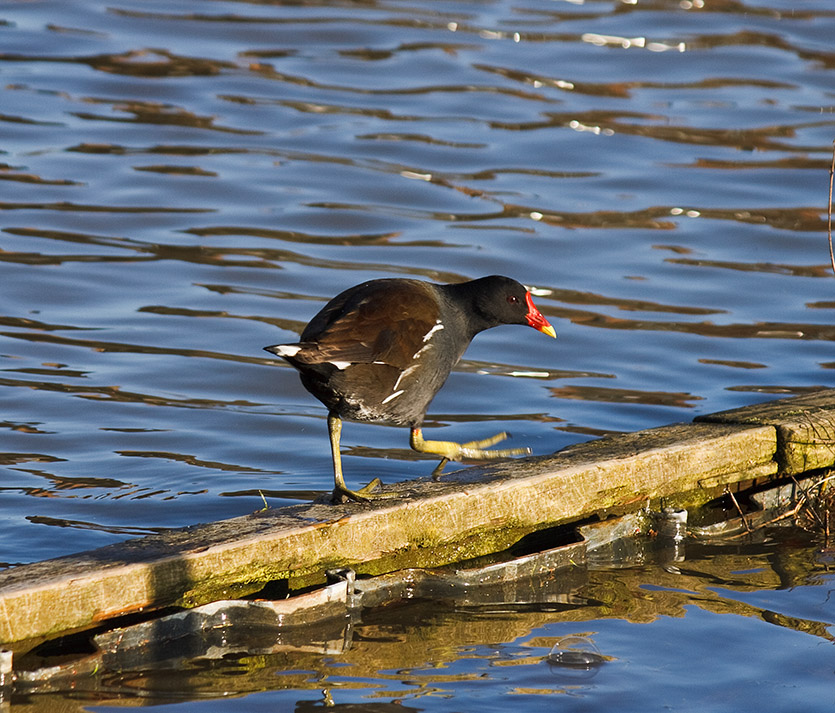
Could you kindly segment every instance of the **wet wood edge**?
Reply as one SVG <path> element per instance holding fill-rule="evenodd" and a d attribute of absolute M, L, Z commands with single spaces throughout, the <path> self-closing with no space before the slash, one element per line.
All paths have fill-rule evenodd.
<path fill-rule="evenodd" d="M 729 423 L 753 425 L 769 425 L 775 427 L 777 439 L 776 459 L 780 473 L 787 475 L 797 475 L 814 470 L 829 468 L 835 464 L 835 390 L 822 390 L 798 396 L 725 411 L 699 417 L 695 421 L 707 423 Z"/>
<path fill-rule="evenodd" d="M 526 533 L 615 511 L 624 512 L 641 507 L 646 501 L 774 475 L 783 461 L 799 468 L 800 464 L 834 462 L 831 438 L 826 448 L 826 433 L 835 432 L 835 390 L 701 417 L 698 421 L 609 437 L 569 447 L 555 454 L 463 469 L 437 483 L 426 479 L 398 483 L 385 489 L 401 497 L 364 504 L 303 504 L 139 538 L 71 556 L 19 566 L 0 573 L 0 641 L 7 644 L 85 628 L 113 617 L 171 606 L 192 606 L 257 591 L 266 584 L 346 565 L 375 574 L 411 566 L 437 566 L 500 551 Z"/>

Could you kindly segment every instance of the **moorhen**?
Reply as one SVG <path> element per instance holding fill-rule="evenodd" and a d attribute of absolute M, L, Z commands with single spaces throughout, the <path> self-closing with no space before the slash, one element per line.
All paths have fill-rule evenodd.
<path fill-rule="evenodd" d="M 432 476 L 437 477 L 448 460 L 497 458 L 530 453 L 530 449 L 485 450 L 508 436 L 504 432 L 483 441 L 463 443 L 424 440 L 421 427 L 428 406 L 476 334 L 489 328 L 505 324 L 526 324 L 554 338 L 557 333 L 533 304 L 530 292 L 515 280 L 501 276 L 491 276 L 456 284 L 434 284 L 412 279 L 376 279 L 351 287 L 333 298 L 305 327 L 298 342 L 264 347 L 268 351 L 281 357 L 298 370 L 304 387 L 327 407 L 335 486 L 334 497 L 363 501 L 379 483 L 379 478 L 357 492 L 347 488 L 343 479 L 340 454 L 341 419 L 399 425 L 411 427 L 411 448 L 443 457 Z"/>

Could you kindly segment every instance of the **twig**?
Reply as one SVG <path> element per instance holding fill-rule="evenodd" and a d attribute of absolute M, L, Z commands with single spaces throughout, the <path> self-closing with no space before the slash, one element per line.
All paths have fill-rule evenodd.
<path fill-rule="evenodd" d="M 832 209 L 833 187 L 833 177 L 835 174 L 835 141 L 833 141 L 832 161 L 830 166 L 829 175 L 829 185 L 828 204 L 827 217 L 828 235 L 830 260 L 834 274 L 835 272 L 835 253 L 833 253 L 832 228 Z"/>
<path fill-rule="evenodd" d="M 746 528 L 746 532 L 749 533 L 752 531 L 743 512 L 734 495 L 732 491 L 728 488 L 725 490 L 730 497 L 739 514 L 743 524 Z"/>
<path fill-rule="evenodd" d="M 807 510 L 808 515 L 814 520 L 816 521 L 819 526 L 823 525 L 814 506 L 813 505 L 809 496 L 813 489 L 819 486 L 824 481 L 819 481 L 812 484 L 807 488 L 804 488 L 798 481 L 795 476 L 790 474 L 790 477 L 795 486 L 799 490 L 800 494 L 797 502 L 798 506 L 803 506 L 809 500 L 809 506 Z M 799 512 L 799 507 L 795 509 Z"/>
<path fill-rule="evenodd" d="M 784 512 L 765 522 L 759 523 L 756 527 L 757 530 L 767 527 L 780 521 L 795 516 L 799 512 L 803 504 L 804 500 L 802 498 L 791 510 Z M 740 538 L 745 536 L 751 534 L 752 530 L 745 532 L 741 532 L 733 535 L 729 535 L 726 539 L 731 540 Z"/>
<path fill-rule="evenodd" d="M 759 523 L 751 530 L 743 515 L 742 520 L 746 527 L 747 531 L 727 536 L 727 540 L 734 540 L 745 536 L 756 530 L 759 530 L 791 517 L 796 516 L 809 499 L 812 491 L 816 489 L 820 490 L 825 485 L 831 481 L 835 480 L 835 473 L 817 481 L 805 489 L 801 489 L 799 497 L 794 506 L 790 509 L 777 515 L 773 518 L 765 522 Z M 732 500 L 741 514 L 741 510 L 729 488 L 726 492 L 730 495 Z M 826 540 L 828 543 L 828 520 L 820 525 L 826 528 Z M 813 517 L 819 519 L 815 511 L 811 510 Z M 792 479 L 799 488 L 800 484 L 792 477 Z M 828 519 L 828 510 L 826 510 L 826 516 Z"/>

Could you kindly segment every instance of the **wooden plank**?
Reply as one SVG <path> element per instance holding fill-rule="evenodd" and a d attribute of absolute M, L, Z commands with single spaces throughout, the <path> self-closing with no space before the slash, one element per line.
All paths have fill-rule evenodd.
<path fill-rule="evenodd" d="M 503 550 L 530 531 L 585 518 L 611 509 L 634 510 L 650 499 L 774 474 L 775 428 L 703 423 L 672 426 L 605 438 L 571 447 L 551 456 L 523 459 L 457 471 L 438 483 L 426 480 L 400 482 L 386 489 L 402 497 L 365 504 L 302 504 L 141 538 L 66 557 L 25 565 L 0 572 L 0 642 L 10 643 L 63 633 L 123 614 L 174 605 L 191 606 L 256 592 L 267 582 L 320 575 L 327 569 L 349 565 L 361 573 L 377 574 L 413 566 L 437 566 Z"/>
<path fill-rule="evenodd" d="M 824 390 L 803 395 L 730 410 L 699 417 L 697 421 L 702 422 L 771 425 L 776 428 L 777 438 L 776 459 L 781 473 L 794 475 L 818 469 L 832 467 L 835 462 L 835 390 Z"/>

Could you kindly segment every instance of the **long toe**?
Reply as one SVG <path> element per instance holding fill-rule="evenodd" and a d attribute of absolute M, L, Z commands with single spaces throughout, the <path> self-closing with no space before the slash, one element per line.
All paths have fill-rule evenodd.
<path fill-rule="evenodd" d="M 380 488 L 382 484 L 379 478 L 374 478 L 372 481 L 362 488 L 356 491 L 350 489 L 338 483 L 334 487 L 332 499 L 334 503 L 342 502 L 344 498 L 358 502 L 369 502 L 373 497 L 372 493 Z"/>
<path fill-rule="evenodd" d="M 514 448 L 510 449 L 498 449 L 488 450 L 490 446 L 507 439 L 510 435 L 506 432 L 501 432 L 490 437 L 480 440 L 468 442 L 461 445 L 462 456 L 475 459 L 495 459 L 521 455 L 530 455 L 531 449 L 527 447 Z"/>
<path fill-rule="evenodd" d="M 336 486 L 332 492 L 331 502 L 335 504 L 341 503 L 347 501 L 345 499 L 357 502 L 369 502 L 369 498 L 366 497 L 357 492 L 344 487 Z"/>
<path fill-rule="evenodd" d="M 333 489 L 332 501 L 335 503 L 343 502 L 345 498 L 358 502 L 369 502 L 373 500 L 379 500 L 392 498 L 403 497 L 403 493 L 393 492 L 379 492 L 382 486 L 382 481 L 378 478 L 374 478 L 372 481 L 362 488 L 355 491 L 343 486 L 338 485 Z"/>
<path fill-rule="evenodd" d="M 507 439 L 510 435 L 508 433 L 503 431 L 488 438 L 469 442 L 462 444 L 463 448 L 483 449 L 488 448 L 493 445 Z"/>
<path fill-rule="evenodd" d="M 532 451 L 529 447 L 525 447 L 506 449 L 494 449 L 490 450 L 476 447 L 477 448 L 468 447 L 468 443 L 461 446 L 461 457 L 475 460 L 484 459 L 490 460 L 522 455 L 530 455 Z"/>

